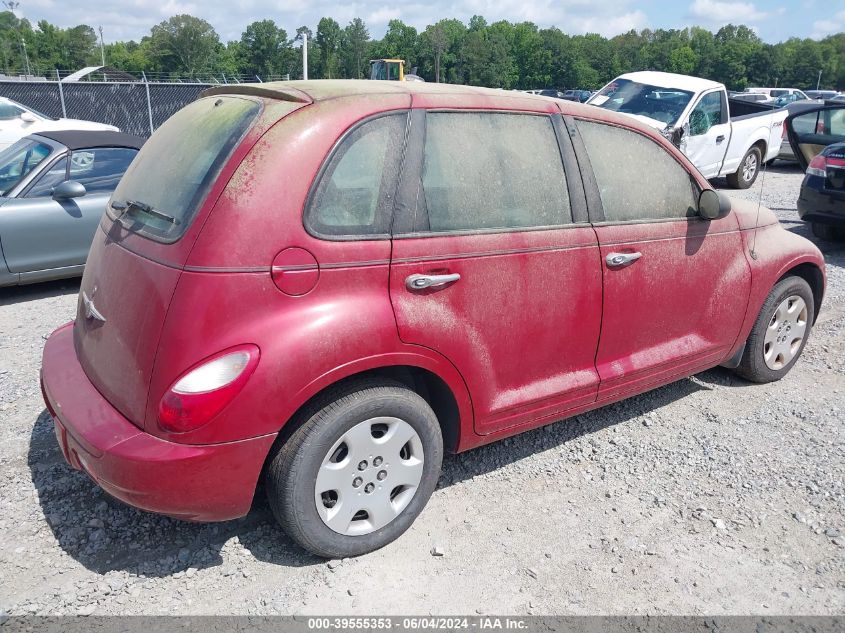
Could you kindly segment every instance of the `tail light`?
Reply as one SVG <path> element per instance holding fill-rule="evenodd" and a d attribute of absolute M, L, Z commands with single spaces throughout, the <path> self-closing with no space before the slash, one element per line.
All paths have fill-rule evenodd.
<path fill-rule="evenodd" d="M 824 178 L 826 177 L 826 172 L 827 162 L 825 156 L 821 155 L 815 156 L 809 164 L 805 174 L 812 175 Z"/>
<path fill-rule="evenodd" d="M 242 389 L 257 365 L 259 358 L 259 348 L 253 345 L 244 345 L 224 351 L 193 368 L 179 378 L 168 390 L 160 401 L 158 413 L 159 425 L 165 430 L 178 433 L 193 430 L 205 424 L 221 411 Z"/>

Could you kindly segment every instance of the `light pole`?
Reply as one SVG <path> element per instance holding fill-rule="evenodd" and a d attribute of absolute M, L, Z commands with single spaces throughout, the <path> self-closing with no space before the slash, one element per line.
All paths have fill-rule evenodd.
<path fill-rule="evenodd" d="M 817 85 L 816 89 L 817 91 L 819 90 L 821 75 L 822 75 L 822 71 L 820 68 L 817 81 Z"/>
<path fill-rule="evenodd" d="M 106 65 L 105 62 L 104 46 L 103 35 L 103 27 L 99 26 L 100 41 L 101 55 L 101 65 L 104 66 Z"/>
<path fill-rule="evenodd" d="M 308 80 L 308 32 L 303 30 L 301 33 L 302 42 L 303 76 L 303 80 Z"/>
<path fill-rule="evenodd" d="M 25 64 L 26 72 L 27 76 L 31 75 L 30 67 L 28 57 L 25 41 L 22 36 L 21 41 L 25 60 Z"/>

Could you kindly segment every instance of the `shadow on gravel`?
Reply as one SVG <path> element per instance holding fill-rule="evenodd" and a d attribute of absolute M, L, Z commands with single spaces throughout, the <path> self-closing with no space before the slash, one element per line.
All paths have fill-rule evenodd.
<path fill-rule="evenodd" d="M 11 305 L 41 299 L 65 295 L 75 295 L 79 293 L 81 278 L 68 279 L 34 284 L 29 285 L 0 288 L 0 305 Z"/>
<path fill-rule="evenodd" d="M 45 409 L 35 421 L 31 435 L 28 463 L 45 519 L 62 549 L 89 570 L 102 574 L 112 570 L 121 570 L 147 577 L 170 576 L 194 568 L 198 569 L 222 565 L 221 551 L 231 539 L 236 538 L 257 559 L 277 565 L 297 567 L 318 564 L 325 561 L 305 552 L 288 539 L 276 525 L 263 496 L 259 495 L 250 513 L 242 519 L 220 523 L 200 524 L 181 521 L 136 510 L 108 496 L 83 473 L 73 470 L 66 464 L 57 443 L 50 414 Z"/>
<path fill-rule="evenodd" d="M 150 577 L 163 577 L 185 572 L 190 568 L 206 568 L 222 564 L 221 550 L 234 537 L 257 559 L 282 566 L 304 566 L 320 564 L 323 560 L 309 554 L 291 542 L 277 526 L 261 493 L 257 495 L 251 511 L 245 518 L 224 523 L 200 524 L 181 521 L 136 510 L 109 497 L 85 475 L 67 466 L 57 444 L 49 413 L 45 409 L 36 420 L 31 435 L 28 463 L 45 518 L 61 548 L 88 569 L 102 574 L 114 569 Z M 446 455 L 438 487 L 442 488 L 501 468 L 539 452 L 557 448 L 571 440 L 632 420 L 708 387 L 701 382 L 730 386 L 746 386 L 750 384 L 721 369 L 714 369 L 699 375 L 697 380 L 685 379 L 633 398 L 458 455 Z"/>

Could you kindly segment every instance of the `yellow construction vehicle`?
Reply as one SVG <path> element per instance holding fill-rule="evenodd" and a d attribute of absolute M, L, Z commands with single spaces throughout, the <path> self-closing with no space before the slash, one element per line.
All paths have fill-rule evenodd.
<path fill-rule="evenodd" d="M 375 80 L 402 81 L 425 81 L 416 74 L 405 74 L 404 69 L 405 60 L 399 59 L 375 59 L 370 61 L 371 68 L 370 79 Z M 416 69 L 413 69 L 411 73 L 415 73 Z"/>

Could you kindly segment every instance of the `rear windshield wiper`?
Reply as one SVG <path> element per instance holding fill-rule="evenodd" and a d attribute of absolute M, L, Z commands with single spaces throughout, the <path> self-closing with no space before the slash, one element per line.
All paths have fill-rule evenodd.
<path fill-rule="evenodd" d="M 177 218 L 164 212 L 158 210 L 143 202 L 132 200 L 126 200 L 125 202 L 115 201 L 111 202 L 111 207 L 116 211 L 120 212 L 117 218 L 117 220 L 132 209 L 137 209 L 147 214 L 175 225 L 179 225 L 181 221 Z"/>

